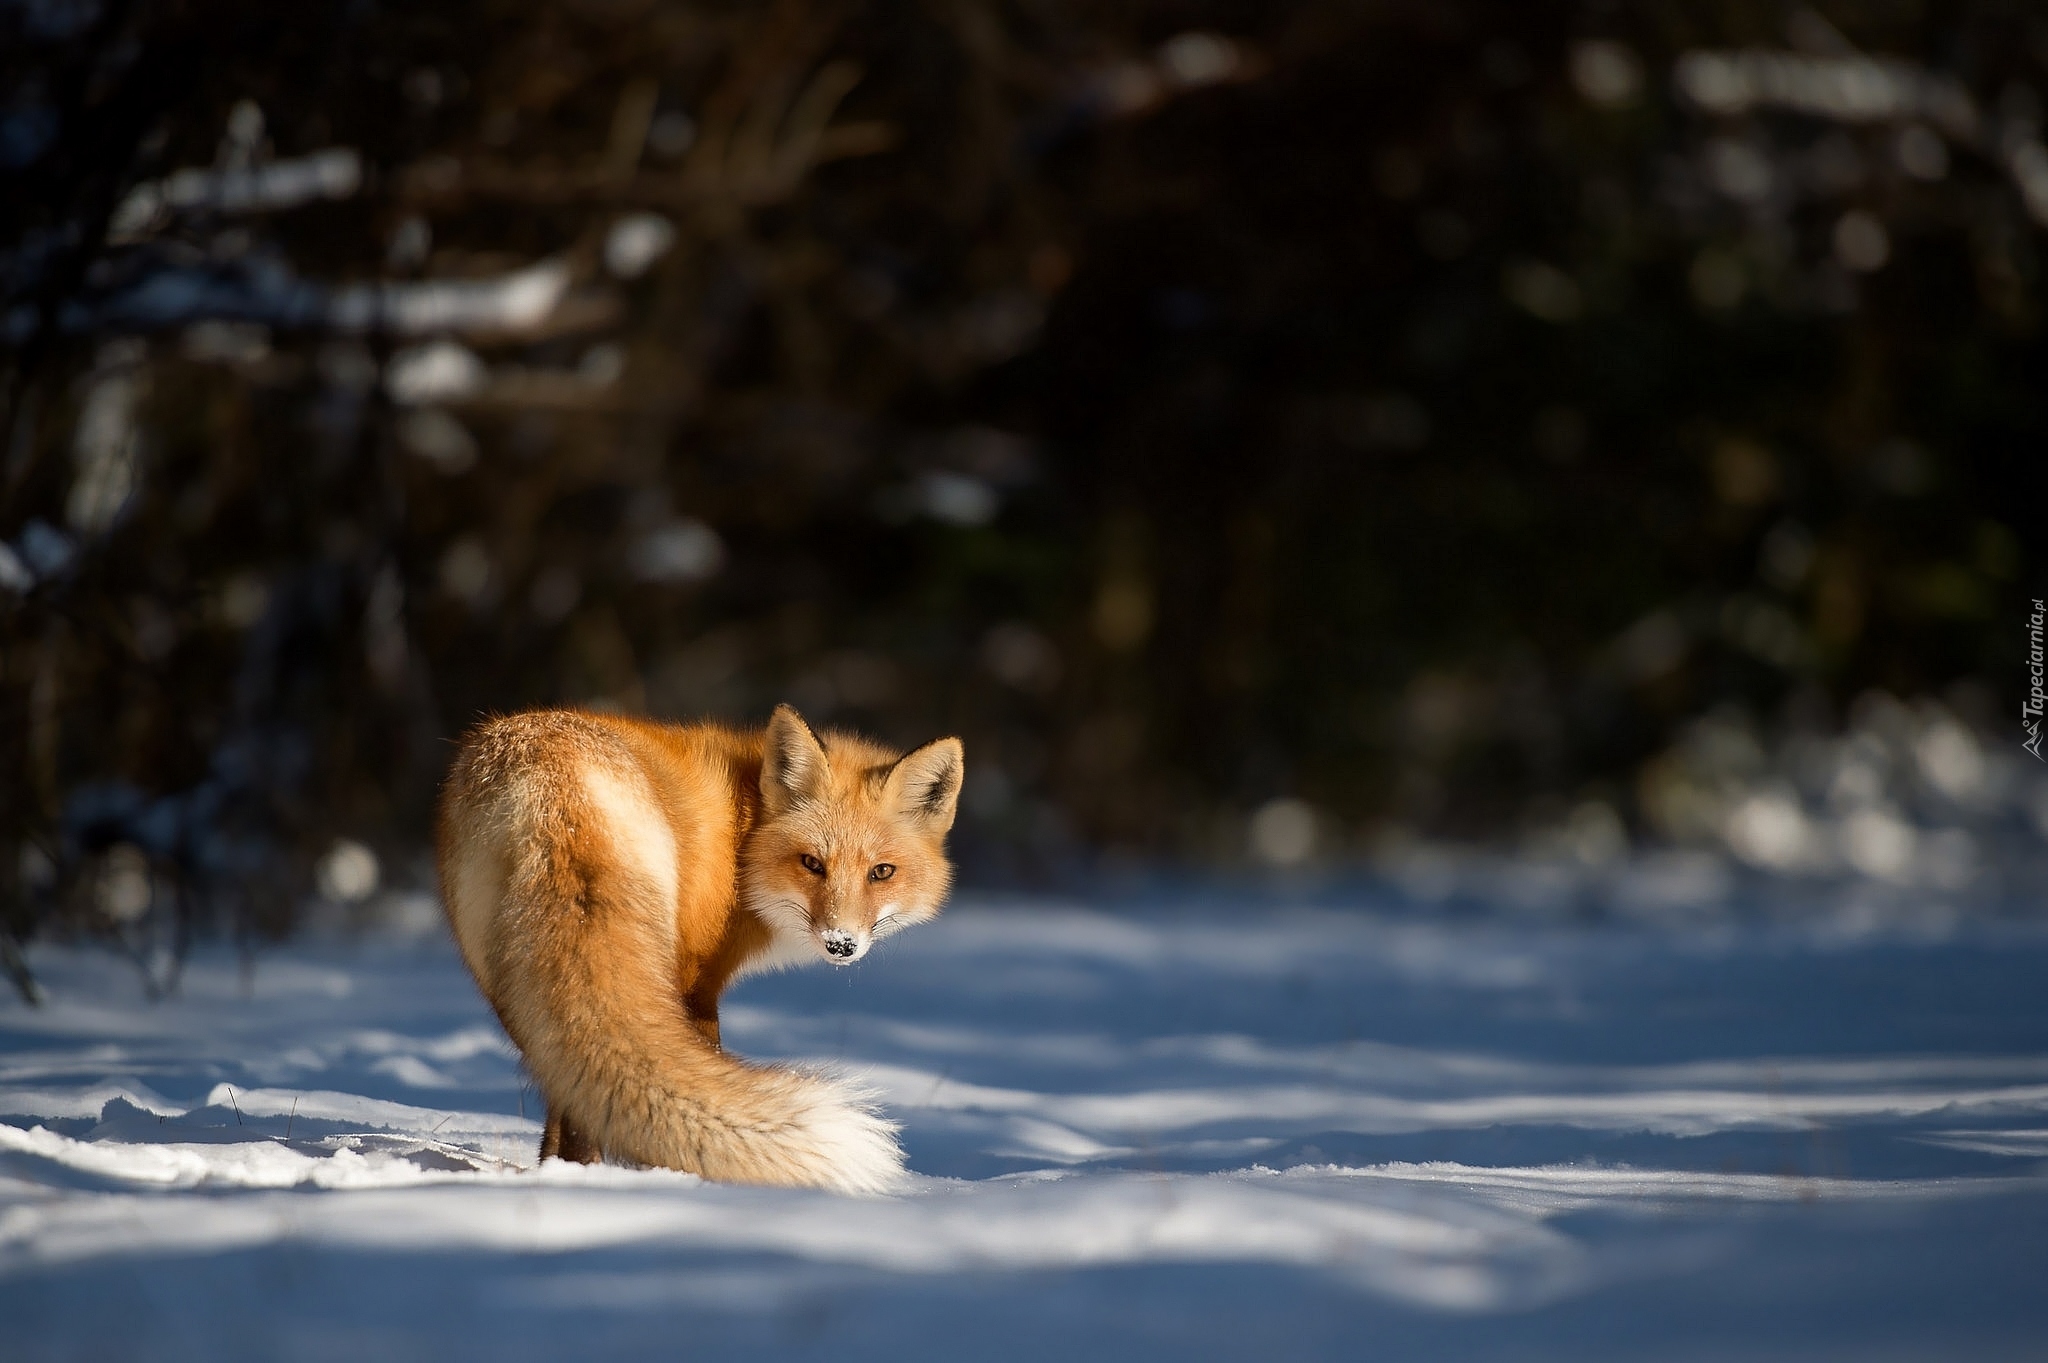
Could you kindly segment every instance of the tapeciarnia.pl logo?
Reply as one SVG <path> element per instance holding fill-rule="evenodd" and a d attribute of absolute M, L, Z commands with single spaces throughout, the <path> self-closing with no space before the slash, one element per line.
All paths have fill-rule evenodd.
<path fill-rule="evenodd" d="M 2044 705 L 2048 705 L 2048 692 L 2044 692 L 2044 616 L 2048 616 L 2048 606 L 2043 599 L 2037 598 L 2032 601 L 2033 610 L 2029 623 L 2029 642 L 2028 667 L 2030 675 L 2030 692 L 2022 707 L 2022 722 L 2028 736 L 2022 747 L 2040 760 L 2047 761 L 2041 750 Z"/>

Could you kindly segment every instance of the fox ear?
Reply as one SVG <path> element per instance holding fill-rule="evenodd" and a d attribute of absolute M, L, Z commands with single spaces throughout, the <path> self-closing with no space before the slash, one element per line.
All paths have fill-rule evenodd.
<path fill-rule="evenodd" d="M 889 807 L 935 832 L 944 833 L 953 824 L 964 773 L 964 748 L 958 738 L 948 737 L 928 743 L 898 761 L 887 778 L 884 795 Z"/>
<path fill-rule="evenodd" d="M 822 746 L 812 730 L 793 707 L 782 703 L 776 708 L 767 726 L 760 780 L 764 805 L 771 812 L 779 812 L 815 793 L 823 781 L 826 768 L 826 757 Z"/>

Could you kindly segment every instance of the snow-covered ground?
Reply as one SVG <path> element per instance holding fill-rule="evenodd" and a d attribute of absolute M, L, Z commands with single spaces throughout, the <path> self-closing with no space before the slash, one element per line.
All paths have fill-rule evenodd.
<path fill-rule="evenodd" d="M 727 997 L 726 1038 L 742 1054 L 820 1059 L 863 1071 L 888 1099 L 919 1177 L 905 1195 L 879 1200 L 714 1186 L 675 1173 L 533 1164 L 538 1125 L 516 1063 L 451 951 L 437 941 L 293 947 L 264 954 L 246 975 L 228 952 L 201 953 L 174 1001 L 145 1003 L 130 968 L 102 953 L 41 947 L 31 955 L 51 997 L 42 1010 L 0 1001 L 0 1353 L 9 1359 L 800 1358 L 2043 1359 L 2048 1349 L 2048 930 L 2005 925 L 1854 936 L 1813 928 L 1653 930 L 1522 927 L 1354 912 L 1171 910 L 1109 914 L 1043 904 L 960 907 L 846 972 L 809 971 L 746 982 Z"/>

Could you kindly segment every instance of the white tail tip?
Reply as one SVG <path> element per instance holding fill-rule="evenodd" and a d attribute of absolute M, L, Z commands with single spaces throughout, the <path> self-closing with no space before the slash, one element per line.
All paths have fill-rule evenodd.
<path fill-rule="evenodd" d="M 864 1089 L 819 1076 L 817 1100 L 800 1120 L 801 1135 L 796 1138 L 804 1150 L 804 1162 L 818 1186 L 847 1194 L 878 1195 L 897 1190 L 906 1180 L 903 1153 L 895 1138 L 898 1126 L 878 1113 L 874 1094 Z"/>

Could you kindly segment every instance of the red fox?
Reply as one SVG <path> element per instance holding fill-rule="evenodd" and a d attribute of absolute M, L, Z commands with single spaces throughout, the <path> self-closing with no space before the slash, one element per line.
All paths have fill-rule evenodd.
<path fill-rule="evenodd" d="M 952 883 L 945 847 L 965 769 L 961 741 L 943 737 L 903 756 L 847 733 L 814 731 L 785 704 L 761 731 L 665 723 L 571 710 L 541 710 L 486 720 L 465 738 L 442 793 L 436 834 L 443 902 L 465 962 L 525 1060 L 546 1104 L 541 1155 L 589 1163 L 603 1157 L 689 1171 L 713 1180 L 868 1192 L 886 1191 L 903 1173 L 894 1130 L 865 1096 L 807 1072 L 745 1064 L 720 1048 L 717 1000 L 735 977 L 821 958 L 842 965 L 862 959 L 873 941 L 936 915 Z"/>

